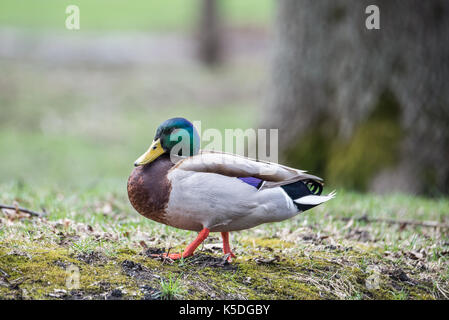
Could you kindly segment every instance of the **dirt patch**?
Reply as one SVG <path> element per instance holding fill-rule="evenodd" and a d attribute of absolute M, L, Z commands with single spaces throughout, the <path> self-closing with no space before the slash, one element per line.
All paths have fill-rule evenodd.
<path fill-rule="evenodd" d="M 106 300 L 121 300 L 123 297 L 123 292 L 119 289 L 114 289 L 106 295 Z"/>
<path fill-rule="evenodd" d="M 139 263 L 137 263 L 131 260 L 124 260 L 121 265 L 122 270 L 126 275 L 135 279 L 139 282 L 144 282 L 154 280 L 159 280 L 161 277 L 153 272 L 148 268 Z M 160 299 L 161 294 L 160 290 L 153 287 L 148 284 L 144 284 L 140 283 L 139 288 L 143 295 L 142 299 L 147 300 L 155 300 Z M 106 298 L 114 299 L 118 299 L 118 293 L 119 292 L 115 291 L 115 296 L 111 294 Z"/>
<path fill-rule="evenodd" d="M 148 247 L 143 253 L 143 255 L 148 257 L 153 258 L 152 254 L 153 255 L 159 255 L 164 253 L 165 251 L 166 253 L 165 249 L 153 247 Z"/>
<path fill-rule="evenodd" d="M 136 279 L 143 280 L 154 280 L 155 278 L 159 279 L 160 277 L 153 272 L 148 268 L 139 263 L 129 260 L 124 260 L 121 265 L 122 269 L 122 270 L 127 276 L 132 277 Z"/>
<path fill-rule="evenodd" d="M 403 270 L 398 268 L 398 269 L 391 270 L 388 272 L 391 279 L 395 281 L 405 282 L 406 283 L 414 285 L 418 283 L 417 282 L 409 277 Z"/>
<path fill-rule="evenodd" d="M 187 258 L 186 259 L 186 263 L 203 268 L 205 267 L 220 268 L 224 269 L 225 270 L 237 270 L 238 266 L 238 263 L 234 262 L 232 264 L 227 261 L 226 258 L 227 257 L 219 258 L 209 255 L 205 254 L 198 253 L 200 254 L 195 254 L 194 256 Z"/>
<path fill-rule="evenodd" d="M 200 267 L 202 268 L 207 267 L 222 268 L 226 270 L 236 270 L 237 268 L 236 263 L 230 263 L 226 260 L 227 256 L 221 257 L 215 257 L 211 255 L 200 253 L 196 253 L 192 256 L 183 259 L 183 263 Z M 143 255 L 150 258 L 160 260 L 164 263 L 175 263 L 172 259 L 159 256 L 167 251 L 164 249 L 152 247 L 147 249 L 143 253 Z"/>
<path fill-rule="evenodd" d="M 102 254 L 99 252 L 94 251 L 94 252 L 85 253 L 81 253 L 77 255 L 76 256 L 77 259 L 86 263 L 90 265 L 95 264 L 102 264 L 106 263 L 108 259 Z"/>
<path fill-rule="evenodd" d="M 144 295 L 144 300 L 157 300 L 160 298 L 161 292 L 158 290 L 148 285 L 144 285 L 140 287 Z"/>

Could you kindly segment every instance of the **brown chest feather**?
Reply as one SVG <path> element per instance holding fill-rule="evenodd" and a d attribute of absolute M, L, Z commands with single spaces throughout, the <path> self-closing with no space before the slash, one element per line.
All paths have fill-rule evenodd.
<path fill-rule="evenodd" d="M 167 220 L 165 216 L 165 210 L 167 206 L 171 187 L 169 180 L 167 178 L 168 171 L 173 165 L 168 156 L 162 156 L 155 161 L 147 165 L 136 167 L 132 172 L 128 180 L 128 185 L 127 187 L 129 200 L 136 211 L 146 217 L 161 223 L 167 224 Z"/>

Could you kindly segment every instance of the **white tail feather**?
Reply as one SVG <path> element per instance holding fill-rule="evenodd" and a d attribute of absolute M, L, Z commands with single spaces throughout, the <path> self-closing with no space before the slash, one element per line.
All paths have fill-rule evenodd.
<path fill-rule="evenodd" d="M 310 195 L 299 198 L 294 200 L 296 203 L 304 205 L 318 205 L 327 201 L 335 197 L 336 193 L 334 189 L 329 195 L 325 196 Z"/>

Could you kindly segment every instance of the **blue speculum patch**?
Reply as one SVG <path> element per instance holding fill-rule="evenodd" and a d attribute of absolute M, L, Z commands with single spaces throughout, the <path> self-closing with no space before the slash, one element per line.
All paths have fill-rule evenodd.
<path fill-rule="evenodd" d="M 258 189 L 259 189 L 263 182 L 263 180 L 258 178 L 250 177 L 239 177 L 237 178 L 248 184 Z"/>

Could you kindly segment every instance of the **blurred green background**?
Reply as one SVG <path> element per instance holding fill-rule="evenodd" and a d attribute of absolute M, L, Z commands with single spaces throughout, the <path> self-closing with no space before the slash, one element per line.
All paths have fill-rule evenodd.
<path fill-rule="evenodd" d="M 82 27 L 80 31 L 102 31 L 123 30 L 130 31 L 134 30 L 147 31 L 168 31 L 182 32 L 195 25 L 199 14 L 199 0 L 173 0 L 169 1 L 151 0 L 135 0 L 131 1 L 117 0 L 75 0 L 71 1 L 61 0 L 2 0 L 0 7 L 0 23 L 4 26 L 24 27 L 38 29 L 59 30 L 64 25 L 65 17 L 65 10 L 68 5 L 79 5 L 82 17 Z M 274 7 L 273 0 L 227 0 L 220 3 L 220 10 L 223 17 L 231 27 L 264 27 L 272 18 L 272 11 Z"/>
<path fill-rule="evenodd" d="M 150 1 L 87 0 L 79 1 L 37 0 L 33 1 L 1 0 L 0 5 L 0 146 L 0 183 L 16 183 L 34 186 L 81 189 L 106 184 L 111 188 L 123 189 L 135 159 L 148 147 L 158 124 L 169 117 L 182 116 L 192 120 L 201 120 L 203 129 L 248 128 L 256 125 L 267 71 L 269 28 L 273 18 L 273 0 L 229 0 L 220 2 L 220 19 L 226 40 L 225 55 L 219 67 L 209 68 L 199 62 L 195 54 L 201 1 L 190 0 Z M 79 5 L 81 30 L 71 31 L 65 28 L 66 5 Z"/>

